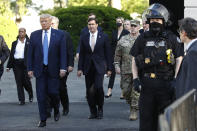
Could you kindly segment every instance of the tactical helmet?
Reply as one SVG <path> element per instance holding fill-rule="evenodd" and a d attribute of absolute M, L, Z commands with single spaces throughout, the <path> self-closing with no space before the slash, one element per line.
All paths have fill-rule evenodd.
<path fill-rule="evenodd" d="M 165 8 L 162 4 L 156 3 L 151 5 L 150 6 L 147 10 L 146 18 L 149 20 L 152 18 L 159 18 L 163 19 L 165 23 L 167 23 L 169 19 L 170 15 L 169 17 L 169 13 L 167 9 L 166 10 L 166 6 Z"/>

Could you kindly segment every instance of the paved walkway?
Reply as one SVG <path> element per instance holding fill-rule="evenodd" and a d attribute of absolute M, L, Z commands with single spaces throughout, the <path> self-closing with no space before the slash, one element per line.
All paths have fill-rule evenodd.
<path fill-rule="evenodd" d="M 118 75 L 116 78 L 112 97 L 108 99 L 105 99 L 104 112 L 104 119 L 100 120 L 91 120 L 87 119 L 89 112 L 88 106 L 85 97 L 85 86 L 84 77 L 78 78 L 76 75 L 76 69 L 69 75 L 68 82 L 68 90 L 70 102 L 70 111 L 68 116 L 62 116 L 58 122 L 54 122 L 53 116 L 47 120 L 47 127 L 41 129 L 36 126 L 39 120 L 38 111 L 35 92 L 35 79 L 32 80 L 33 87 L 34 93 L 34 103 L 28 103 L 28 96 L 27 101 L 24 106 L 19 106 L 17 97 L 16 86 L 14 78 L 12 71 L 8 73 L 4 71 L 4 74 L 0 83 L 0 88 L 2 89 L 2 93 L 0 97 L 0 131 L 33 131 L 43 130 L 56 131 L 116 131 L 138 131 L 139 120 L 135 121 L 128 121 L 129 112 L 129 108 L 125 101 L 119 99 L 120 95 L 120 91 L 119 84 L 120 78 Z M 105 93 L 107 90 L 108 78 L 105 78 L 104 83 L 104 87 Z"/>

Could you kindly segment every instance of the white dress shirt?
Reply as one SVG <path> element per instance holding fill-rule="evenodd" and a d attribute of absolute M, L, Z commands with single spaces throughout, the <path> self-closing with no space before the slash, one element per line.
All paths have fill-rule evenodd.
<path fill-rule="evenodd" d="M 90 36 L 89 43 L 91 48 L 91 42 L 92 44 L 91 38 L 93 34 L 95 39 L 94 42 L 96 46 L 96 43 L 98 31 L 97 30 L 94 34 L 90 32 Z"/>
<path fill-rule="evenodd" d="M 49 46 L 51 34 L 51 28 L 48 30 L 47 31 L 48 43 L 48 48 Z M 42 45 L 44 41 L 45 31 L 44 29 L 42 32 Z"/>
<path fill-rule="evenodd" d="M 23 42 L 18 39 L 17 42 L 17 43 L 14 56 L 15 59 L 24 59 L 24 52 L 26 39 L 24 39 L 24 42 Z"/>

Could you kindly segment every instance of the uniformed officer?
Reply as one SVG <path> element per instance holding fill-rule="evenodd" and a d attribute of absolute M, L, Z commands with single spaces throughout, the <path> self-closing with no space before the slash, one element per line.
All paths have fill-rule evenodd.
<path fill-rule="evenodd" d="M 140 131 L 158 131 L 158 115 L 163 112 L 165 107 L 166 107 L 173 102 L 174 94 L 173 80 L 175 78 L 181 63 L 183 54 L 183 47 L 178 38 L 172 32 L 165 29 L 168 23 L 169 15 L 168 10 L 162 5 L 157 3 L 152 5 L 148 8 L 146 17 L 150 26 L 150 30 L 140 35 L 136 40 L 130 52 L 133 57 L 132 62 L 133 79 L 133 83 L 134 89 L 140 93 L 139 107 L 140 111 Z"/>
<path fill-rule="evenodd" d="M 117 74 L 121 74 L 121 79 L 120 86 L 122 90 L 124 98 L 125 98 L 127 102 L 130 106 L 130 114 L 129 119 L 132 120 L 136 120 L 137 118 L 137 113 L 138 105 L 139 93 L 133 90 L 133 81 L 132 68 L 131 70 L 132 64 L 132 56 L 129 54 L 130 50 L 134 43 L 139 33 L 139 30 L 140 22 L 135 20 L 131 20 L 133 21 L 129 21 L 130 29 L 130 34 L 123 36 L 122 37 L 118 42 L 115 52 L 114 62 L 115 68 Z"/>

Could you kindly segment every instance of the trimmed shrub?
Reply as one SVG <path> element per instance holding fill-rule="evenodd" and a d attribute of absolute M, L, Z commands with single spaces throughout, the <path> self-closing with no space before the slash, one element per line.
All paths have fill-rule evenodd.
<path fill-rule="evenodd" d="M 129 14 L 126 13 L 122 11 L 118 10 L 114 8 L 101 6 L 82 6 L 78 7 L 60 8 L 58 8 L 53 11 L 49 11 L 47 12 L 59 18 L 60 22 L 59 23 L 59 29 L 61 29 L 65 30 L 69 32 L 72 38 L 75 49 L 77 47 L 81 30 L 86 26 L 87 26 L 87 20 L 88 16 L 90 13 L 94 13 L 96 15 L 99 22 L 99 26 L 102 27 L 103 31 L 109 35 L 110 38 L 111 36 L 112 30 L 116 29 L 116 25 L 115 21 L 117 17 L 122 17 L 126 19 L 131 19 L 129 15 Z M 45 13 L 47 13 L 46 10 Z"/>

